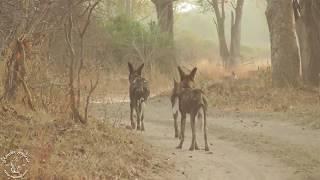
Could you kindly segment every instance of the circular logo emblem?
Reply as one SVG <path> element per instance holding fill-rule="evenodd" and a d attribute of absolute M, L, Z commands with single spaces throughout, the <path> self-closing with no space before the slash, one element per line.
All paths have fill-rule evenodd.
<path fill-rule="evenodd" d="M 26 153 L 24 153 L 20 151 L 12 151 L 6 155 L 1 159 L 3 163 L 4 169 L 4 173 L 9 177 L 13 179 L 17 179 L 22 178 L 28 173 L 30 161 Z"/>

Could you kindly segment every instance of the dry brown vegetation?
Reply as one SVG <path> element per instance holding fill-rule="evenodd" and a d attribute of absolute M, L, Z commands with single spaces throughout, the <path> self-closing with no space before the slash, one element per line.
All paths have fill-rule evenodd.
<path fill-rule="evenodd" d="M 1 9 L 0 17 L 1 21 L 0 26 L 1 35 L 0 39 L 0 76 L 4 79 L 0 82 L 1 87 L 0 94 L 9 96 L 0 102 L 1 127 L 0 134 L 0 157 L 14 150 L 20 150 L 27 151 L 31 159 L 31 168 L 27 177 L 31 179 L 67 179 L 85 177 L 91 179 L 95 176 L 105 179 L 127 179 L 144 178 L 150 167 L 152 158 L 148 145 L 144 144 L 139 136 L 122 128 L 115 128 L 112 119 L 100 121 L 89 115 L 91 108 L 89 104 L 98 99 L 121 97 L 128 94 L 127 66 L 122 66 L 129 61 L 151 61 L 152 59 L 139 59 L 130 44 L 125 38 L 119 40 L 113 33 L 111 27 L 105 28 L 104 24 L 111 24 L 113 18 L 104 16 L 97 7 L 99 2 L 106 3 L 99 0 L 91 0 L 81 1 L 76 0 L 64 1 L 56 1 L 11 1 L 0 3 Z M 156 83 L 151 83 L 155 89 L 168 81 L 165 74 L 156 68 L 152 71 L 145 72 L 146 77 Z M 25 46 L 24 41 L 19 39 L 26 36 L 30 38 L 31 46 Z M 15 32 L 13 24 L 21 25 L 21 31 Z M 131 28 L 125 28 L 123 34 L 130 33 Z M 119 26 L 124 25 L 132 22 L 121 21 Z M 7 178 L 1 172 L 0 179 Z M 137 42 L 137 48 L 140 48 L 141 43 Z M 147 37 L 147 32 L 140 34 Z M 28 93 L 24 85 L 28 85 Z M 32 111 L 25 108 L 31 107 Z M 104 19 L 103 23 L 99 17 Z M 126 43 L 117 42 L 121 40 Z M 142 26 L 138 31 L 143 30 Z M 99 78 L 99 83 L 95 80 Z"/>
<path fill-rule="evenodd" d="M 279 112 L 286 113 L 301 117 L 304 117 L 304 123 L 312 123 L 313 128 L 320 128 L 320 123 L 316 120 L 319 115 L 318 110 L 320 106 L 320 93 L 318 88 L 310 87 L 302 85 L 298 87 L 276 88 L 272 87 L 271 72 L 269 67 L 265 65 L 250 65 L 239 67 L 233 70 L 237 76 L 235 79 L 232 75 L 232 70 L 226 71 L 214 64 L 203 61 L 198 64 L 201 73 L 199 79 L 202 85 L 201 86 L 206 90 L 211 106 L 226 111 L 258 112 Z"/>
<path fill-rule="evenodd" d="M 0 154 L 5 154 L 13 150 L 18 149 L 28 152 L 31 159 L 31 168 L 28 177 L 31 179 L 49 179 L 53 178 L 62 179 L 67 179 L 84 177 L 88 178 L 99 177 L 103 179 L 134 179 L 146 174 L 151 165 L 151 154 L 148 145 L 143 144 L 140 138 L 130 130 L 112 128 L 108 123 L 95 120 L 90 121 L 87 126 L 74 124 L 71 120 L 61 119 L 51 116 L 43 112 L 31 112 L 20 106 L 1 105 L 0 114 L 0 121 L 1 125 L 0 134 L 0 143 L 1 147 Z M 1 179 L 7 178 L 1 172 Z"/>
<path fill-rule="evenodd" d="M 144 13 L 134 15 L 132 11 L 141 11 L 145 8 L 151 8 L 144 2 L 139 8 L 136 0 L 135 5 L 123 4 L 116 0 L 109 1 L 99 0 L 27 0 L 21 1 L 9 0 L 0 2 L 0 75 L 3 79 L 0 83 L 0 125 L 0 157 L 13 150 L 27 151 L 31 159 L 30 171 L 27 178 L 32 179 L 95 179 L 146 179 L 150 169 L 159 168 L 154 163 L 154 156 L 149 145 L 145 144 L 139 135 L 125 129 L 126 114 L 118 110 L 103 109 L 105 116 L 103 120 L 97 120 L 99 114 L 88 104 L 95 103 L 101 106 L 117 103 L 126 109 L 128 97 L 128 70 L 126 65 L 128 61 L 137 64 L 145 63 L 146 67 L 143 76 L 150 81 L 151 97 L 172 89 L 172 80 L 178 64 L 190 69 L 194 67 L 186 64 L 197 63 L 200 84 L 207 94 L 211 107 L 224 111 L 248 112 L 248 111 L 291 114 L 316 128 L 320 129 L 319 115 L 320 89 L 303 85 L 291 86 L 280 89 L 272 87 L 270 66 L 246 63 L 242 61 L 244 57 L 240 57 L 240 52 L 234 54 L 237 61 L 241 59 L 241 65 L 237 68 L 225 70 L 217 61 L 219 54 L 217 46 L 211 42 L 181 38 L 173 39 L 174 16 L 172 4 L 175 0 L 170 1 L 171 5 L 163 9 L 167 14 L 168 25 L 162 17 L 158 16 L 158 24 L 152 20 L 148 23 L 141 19 Z M 152 0 L 156 6 L 149 10 L 160 13 L 162 1 Z M 211 61 L 195 61 L 200 58 L 207 58 Z M 120 9 L 129 11 L 125 13 L 118 13 Z M 1 172 L 0 179 L 7 178 Z M 287 61 L 292 58 L 282 58 Z M 295 73 L 294 80 L 299 75 Z"/>

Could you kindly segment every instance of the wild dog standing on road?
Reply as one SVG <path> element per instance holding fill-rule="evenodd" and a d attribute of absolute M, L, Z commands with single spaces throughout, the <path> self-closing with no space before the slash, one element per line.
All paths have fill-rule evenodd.
<path fill-rule="evenodd" d="M 139 68 L 135 70 L 132 65 L 129 61 L 128 65 L 129 69 L 129 81 L 130 85 L 129 89 L 130 105 L 130 115 L 131 125 L 132 129 L 135 129 L 136 127 L 133 117 L 133 113 L 135 109 L 137 117 L 137 130 L 145 131 L 144 122 L 144 106 L 150 94 L 149 86 L 148 85 L 148 81 L 144 78 L 142 76 L 142 70 L 144 66 L 144 64 L 142 64 Z"/>
<path fill-rule="evenodd" d="M 177 94 L 180 83 L 178 82 L 174 79 L 173 88 L 172 93 L 170 98 L 172 107 L 174 124 L 175 136 L 175 138 L 179 138 L 181 137 L 180 135 L 178 122 L 179 110 L 179 99 L 178 94 Z M 194 88 L 194 77 L 196 72 L 195 69 L 188 75 L 187 75 L 182 71 L 180 67 L 179 68 L 180 74 L 184 75 L 183 76 L 183 78 L 182 87 L 189 88 Z M 202 126 L 202 112 L 199 111 L 197 115 L 198 119 L 198 120 L 201 124 L 201 128 Z"/>
<path fill-rule="evenodd" d="M 194 80 L 197 69 L 198 68 L 194 68 L 190 74 L 188 75 L 182 71 L 182 70 L 179 66 L 178 68 L 181 80 L 176 86 L 173 91 L 173 96 L 178 97 L 179 105 L 179 110 L 181 114 L 181 124 L 180 143 L 177 148 L 181 149 L 184 141 L 184 137 L 186 120 L 186 115 L 190 113 L 190 119 L 192 131 L 192 142 L 189 150 L 199 150 L 196 139 L 196 128 L 195 126 L 196 116 L 201 114 L 202 110 L 203 120 L 203 127 L 205 146 L 205 150 L 209 152 L 209 148 L 207 140 L 207 124 L 206 119 L 207 105 L 207 101 L 203 91 L 199 89 L 194 88 Z"/>

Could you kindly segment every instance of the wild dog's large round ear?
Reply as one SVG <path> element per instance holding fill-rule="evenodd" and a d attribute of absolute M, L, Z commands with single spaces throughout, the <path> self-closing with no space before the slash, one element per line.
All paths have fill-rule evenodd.
<path fill-rule="evenodd" d="M 193 69 L 190 74 L 189 77 L 194 81 L 197 70 L 197 67 L 193 68 Z"/>
<path fill-rule="evenodd" d="M 181 80 L 185 79 L 186 75 L 180 66 L 178 66 L 179 76 L 180 74 L 180 80 L 183 81 Z"/>
<path fill-rule="evenodd" d="M 128 64 L 129 71 L 131 74 L 134 70 L 133 66 L 129 61 Z"/>
<path fill-rule="evenodd" d="M 141 75 L 142 74 L 142 70 L 144 67 L 144 62 L 137 70 L 138 74 Z"/>

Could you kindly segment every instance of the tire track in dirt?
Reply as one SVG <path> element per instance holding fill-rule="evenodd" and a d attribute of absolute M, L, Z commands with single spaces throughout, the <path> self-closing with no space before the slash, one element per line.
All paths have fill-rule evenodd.
<path fill-rule="evenodd" d="M 238 132 L 232 131 L 228 129 L 210 124 L 209 138 L 211 153 L 206 153 L 204 150 L 191 152 L 187 150 L 190 144 L 191 139 L 190 134 L 190 125 L 187 125 L 186 139 L 183 150 L 176 150 L 175 148 L 179 141 L 173 138 L 173 122 L 171 116 L 170 106 L 167 99 L 159 98 L 155 98 L 149 105 L 146 112 L 146 124 L 148 128 L 146 132 L 143 134 L 147 142 L 154 145 L 157 149 L 161 149 L 163 153 L 169 156 L 168 160 L 175 164 L 175 168 L 172 172 L 157 178 L 152 177 L 151 179 L 187 179 L 200 180 L 204 179 L 253 180 L 292 180 L 295 176 L 295 169 L 279 161 L 279 159 L 274 158 L 266 153 L 256 152 L 249 150 L 243 146 L 238 145 L 243 143 L 241 137 L 237 143 L 235 137 L 239 136 Z M 202 135 L 198 133 L 198 139 L 201 145 Z"/>
<path fill-rule="evenodd" d="M 169 99 L 166 97 L 157 97 L 148 102 L 146 109 L 146 132 L 141 133 L 145 140 L 147 142 L 153 146 L 154 151 L 166 157 L 166 163 L 175 165 L 170 167 L 170 171 L 157 171 L 146 174 L 145 179 L 200 180 L 212 179 L 229 180 L 319 180 L 320 154 L 319 134 L 307 131 L 300 132 L 301 128 L 288 124 L 282 124 L 277 127 L 278 122 L 274 120 L 266 122 L 263 115 L 254 114 L 250 117 L 245 114 L 234 114 L 219 112 L 216 115 L 212 108 L 208 118 L 209 132 L 209 140 L 211 151 L 208 153 L 203 150 L 191 152 L 188 150 L 191 140 L 190 124 L 186 126 L 186 139 L 182 150 L 175 149 L 179 141 L 173 138 L 173 123 Z M 129 117 L 128 105 L 126 104 L 108 106 L 110 112 L 114 108 L 117 112 L 122 114 L 123 117 Z M 198 133 L 197 138 L 199 141 L 200 148 L 203 148 L 202 134 Z M 129 125 L 129 118 L 123 122 Z M 100 107 L 101 110 L 107 107 Z"/>
<path fill-rule="evenodd" d="M 168 156 L 168 161 L 175 164 L 175 169 L 168 173 L 156 178 L 154 177 L 149 179 L 188 179 L 192 180 L 221 179 L 232 180 L 236 179 L 243 180 L 265 180 L 269 179 L 280 180 L 287 179 L 287 173 L 288 169 L 271 160 L 262 158 L 253 154 L 234 148 L 234 144 L 217 139 L 212 136 L 210 138 L 212 152 L 208 153 L 202 150 L 192 152 L 188 151 L 190 140 L 190 131 L 187 132 L 188 134 L 183 150 L 176 150 L 175 147 L 178 143 L 178 140 L 172 138 L 172 131 L 171 126 L 154 123 L 153 126 L 150 121 L 148 124 L 149 129 L 153 130 L 154 127 L 160 131 L 149 131 L 144 134 L 146 141 L 155 146 L 155 149 L 161 149 L 160 152 Z"/>
<path fill-rule="evenodd" d="M 273 120 L 269 119 L 266 120 L 264 116 L 257 115 L 250 118 L 238 113 L 231 115 L 227 115 L 222 118 L 220 117 L 215 118 L 211 116 L 210 122 L 210 133 L 223 140 L 235 143 L 237 147 L 256 153 L 266 155 L 278 160 L 295 169 L 295 176 L 299 177 L 299 179 L 320 179 L 320 132 L 312 130 L 307 128 L 294 125 L 289 122 L 281 121 L 277 121 L 277 115 L 272 115 Z"/>
<path fill-rule="evenodd" d="M 225 141 L 234 142 L 235 146 L 253 153 L 261 154 L 261 156 L 269 156 L 282 162 L 288 166 L 295 169 L 295 176 L 297 179 L 308 180 L 316 180 L 320 179 L 320 177 L 318 173 L 320 169 L 320 154 L 319 156 L 320 149 L 301 145 L 290 144 L 289 142 L 275 139 L 261 134 L 253 133 L 243 132 L 236 130 L 219 126 L 210 126 L 210 134 L 213 134 L 221 140 Z"/>

